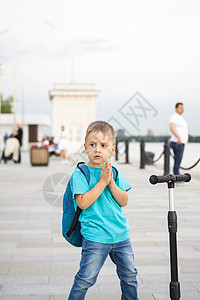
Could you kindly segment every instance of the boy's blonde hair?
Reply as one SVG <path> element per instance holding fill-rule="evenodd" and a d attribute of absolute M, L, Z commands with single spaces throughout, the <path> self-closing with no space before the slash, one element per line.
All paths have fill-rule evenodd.
<path fill-rule="evenodd" d="M 99 131 L 103 133 L 103 134 L 110 135 L 111 139 L 111 141 L 113 144 L 114 146 L 115 142 L 115 132 L 113 127 L 108 123 L 107 122 L 98 120 L 99 121 L 95 121 L 91 123 L 90 123 L 86 131 L 85 141 L 85 143 L 88 136 L 91 132 L 99 132 Z"/>

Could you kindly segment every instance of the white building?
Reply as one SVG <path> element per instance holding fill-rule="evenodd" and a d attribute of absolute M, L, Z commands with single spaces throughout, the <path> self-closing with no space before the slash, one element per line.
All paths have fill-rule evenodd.
<path fill-rule="evenodd" d="M 33 143 L 36 142 L 41 141 L 45 134 L 45 129 L 50 126 L 50 117 L 47 115 L 29 114 L 25 114 L 23 124 L 22 123 L 22 116 L 18 113 L 16 116 L 16 123 L 18 123 L 22 124 L 23 132 L 23 150 L 27 151 L 29 148 L 29 143 Z M 14 128 L 14 115 L 12 114 L 0 114 L 0 134 L 2 138 L 6 133 L 9 135 L 13 132 Z"/>
<path fill-rule="evenodd" d="M 50 99 L 52 103 L 52 136 L 54 136 L 56 142 L 58 143 L 61 126 L 64 125 L 66 130 L 68 131 L 69 137 L 68 141 L 69 145 L 68 153 L 74 153 L 83 145 L 84 141 L 85 132 L 87 127 L 92 121 L 96 120 L 96 106 L 97 96 L 99 95 L 99 91 L 95 89 L 94 84 L 83 84 L 71 83 L 69 84 L 54 84 L 53 89 L 49 93 Z"/>

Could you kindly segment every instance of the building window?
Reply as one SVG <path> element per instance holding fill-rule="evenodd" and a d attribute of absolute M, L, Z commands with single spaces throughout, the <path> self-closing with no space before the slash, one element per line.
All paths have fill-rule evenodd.
<path fill-rule="evenodd" d="M 29 125 L 29 143 L 37 142 L 38 140 L 38 125 Z"/>

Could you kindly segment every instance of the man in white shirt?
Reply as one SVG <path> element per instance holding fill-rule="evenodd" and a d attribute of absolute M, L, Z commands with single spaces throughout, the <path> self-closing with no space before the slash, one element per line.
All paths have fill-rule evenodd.
<path fill-rule="evenodd" d="M 174 175 L 176 175 L 180 174 L 179 171 L 180 166 L 182 159 L 185 145 L 188 141 L 188 133 L 187 124 L 183 117 L 181 116 L 184 111 L 184 107 L 183 103 L 178 102 L 175 106 L 176 112 L 170 117 L 169 124 L 170 129 L 172 133 L 170 140 L 170 146 L 173 150 L 174 154 L 174 165 L 173 169 Z"/>

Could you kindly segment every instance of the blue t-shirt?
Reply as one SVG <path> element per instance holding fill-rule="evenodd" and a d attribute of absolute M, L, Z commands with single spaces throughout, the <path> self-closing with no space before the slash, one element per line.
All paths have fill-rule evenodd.
<path fill-rule="evenodd" d="M 103 243 L 117 243 L 125 240 L 130 238 L 130 231 L 128 223 L 125 215 L 122 210 L 122 208 L 113 198 L 108 186 L 106 187 L 100 196 L 96 200 L 96 201 L 92 204 L 86 209 L 82 211 L 79 220 L 81 224 L 81 233 L 84 238 L 91 241 Z M 88 166 L 90 173 L 90 179 L 89 186 L 85 177 L 80 170 L 76 168 L 71 177 L 71 185 L 74 201 L 75 208 L 78 206 L 74 198 L 75 194 L 84 194 L 93 188 L 100 180 L 101 168 L 96 168 Z M 130 185 L 125 179 L 119 171 L 115 184 L 122 190 L 126 190 L 127 191 L 131 189 Z"/>

